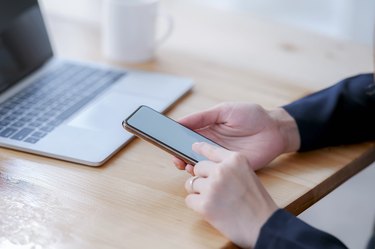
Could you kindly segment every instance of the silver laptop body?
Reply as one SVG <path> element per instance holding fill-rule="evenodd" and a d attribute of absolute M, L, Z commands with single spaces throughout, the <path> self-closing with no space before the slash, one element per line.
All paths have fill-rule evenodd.
<path fill-rule="evenodd" d="M 93 166 L 99 166 L 105 162 L 131 139 L 132 135 L 124 130 L 121 125 L 122 121 L 140 105 L 147 105 L 159 111 L 163 112 L 191 89 L 192 80 L 169 75 L 130 70 L 125 70 L 104 65 L 60 59 L 53 56 L 52 52 L 37 1 L 23 0 L 16 1 L 8 0 L 6 6 L 0 6 L 0 38 L 0 146 L 83 164 Z"/>

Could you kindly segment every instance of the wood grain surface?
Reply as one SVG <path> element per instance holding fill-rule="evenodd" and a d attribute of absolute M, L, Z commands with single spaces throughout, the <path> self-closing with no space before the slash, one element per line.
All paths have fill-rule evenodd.
<path fill-rule="evenodd" d="M 170 156 L 161 150 L 136 138 L 101 167 L 89 167 L 7 149 L 0 149 L 0 248 L 218 248 L 235 247 L 224 237 L 185 205 L 184 182 L 190 175 L 173 167 Z M 190 113 L 207 108 L 223 101 L 249 101 L 258 103 L 268 108 L 280 106 L 315 90 L 351 75 L 372 70 L 371 48 L 364 45 L 352 44 L 263 20 L 247 13 L 211 9 L 183 1 L 163 1 L 163 7 L 175 18 L 175 29 L 171 38 L 158 49 L 155 60 L 139 65 L 118 64 L 105 59 L 101 53 L 100 28 L 89 24 L 44 13 L 57 55 L 70 58 L 87 60 L 130 68 L 174 74 L 193 78 L 195 83 L 194 89 L 167 112 L 170 117 L 178 118 Z M 297 215 L 373 161 L 375 157 L 374 142 L 323 149 L 306 153 L 294 153 L 281 156 L 257 174 L 278 205 Z"/>

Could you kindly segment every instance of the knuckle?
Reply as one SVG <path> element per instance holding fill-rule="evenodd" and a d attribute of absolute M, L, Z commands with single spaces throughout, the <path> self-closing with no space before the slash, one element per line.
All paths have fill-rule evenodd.
<path fill-rule="evenodd" d="M 224 180 L 227 173 L 226 172 L 226 168 L 228 167 L 216 167 L 212 174 L 211 185 L 212 188 L 217 187 L 220 183 L 220 182 Z"/>
<path fill-rule="evenodd" d="M 213 205 L 211 199 L 212 198 L 206 198 L 203 200 L 202 201 L 200 205 L 200 212 L 203 216 L 207 217 L 206 216 L 210 215 L 210 214 L 212 210 Z"/>
<path fill-rule="evenodd" d="M 189 185 L 188 181 L 186 181 L 184 186 L 186 191 L 189 191 Z"/>
<path fill-rule="evenodd" d="M 223 186 L 225 183 L 228 176 L 227 169 L 226 169 L 223 167 L 216 169 L 210 180 L 210 187 L 208 193 L 207 192 L 208 196 L 212 199 L 215 199 L 216 195 L 217 195 L 222 192 Z"/>
<path fill-rule="evenodd" d="M 243 163 L 245 158 L 242 154 L 238 152 L 235 152 L 231 154 L 230 159 L 230 165 L 235 166 L 239 164 L 242 164 Z"/>
<path fill-rule="evenodd" d="M 216 154 L 216 148 L 213 147 L 208 144 L 205 143 L 204 145 L 205 145 L 206 150 L 209 154 L 210 155 L 212 156 Z"/>
<path fill-rule="evenodd" d="M 256 103 L 253 103 L 252 106 L 253 109 L 254 107 L 254 110 L 261 112 L 265 111 L 264 110 L 264 108 L 260 105 Z"/>

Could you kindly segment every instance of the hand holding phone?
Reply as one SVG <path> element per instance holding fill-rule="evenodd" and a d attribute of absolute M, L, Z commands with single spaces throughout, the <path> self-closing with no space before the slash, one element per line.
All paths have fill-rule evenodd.
<path fill-rule="evenodd" d="M 195 165 L 197 162 L 208 159 L 196 153 L 192 149 L 192 144 L 196 142 L 205 142 L 215 146 L 222 147 L 211 140 L 184 126 L 147 106 L 141 106 L 127 118 L 122 123 L 123 127 L 128 131 L 179 158 L 188 164 Z"/>

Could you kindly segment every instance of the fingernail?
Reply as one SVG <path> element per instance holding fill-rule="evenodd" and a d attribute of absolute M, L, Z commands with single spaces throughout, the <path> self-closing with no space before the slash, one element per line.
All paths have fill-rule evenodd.
<path fill-rule="evenodd" d="M 196 142 L 192 144 L 193 151 L 196 147 L 197 148 L 200 147 L 203 143 L 204 142 Z"/>

